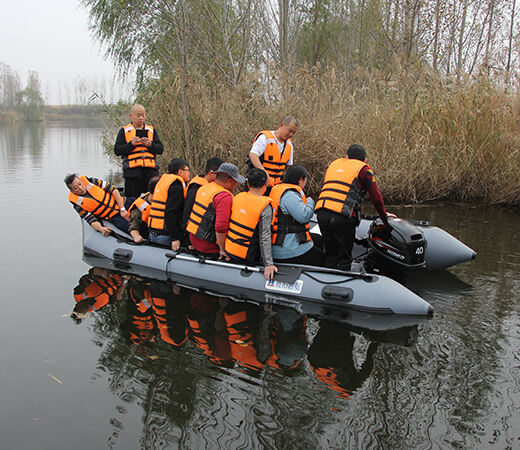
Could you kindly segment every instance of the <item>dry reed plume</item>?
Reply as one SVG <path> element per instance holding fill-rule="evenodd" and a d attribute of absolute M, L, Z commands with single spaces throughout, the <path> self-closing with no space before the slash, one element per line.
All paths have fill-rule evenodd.
<path fill-rule="evenodd" d="M 423 202 L 435 200 L 449 200 L 520 205 L 520 96 L 505 93 L 484 77 L 464 84 L 442 80 L 430 74 L 386 76 L 359 70 L 356 79 L 348 78 L 340 70 L 301 70 L 290 76 L 280 77 L 277 98 L 268 98 L 261 86 L 252 82 L 231 87 L 209 87 L 202 82 L 191 81 L 188 92 L 192 149 L 188 154 L 185 147 L 179 79 L 156 83 L 141 100 L 148 108 L 148 118 L 158 129 L 166 150 L 161 159 L 161 168 L 173 157 L 185 157 L 198 172 L 208 157 L 217 156 L 234 163 L 243 170 L 254 137 L 260 129 L 276 129 L 283 115 L 292 114 L 300 119 L 300 129 L 293 140 L 295 145 L 295 162 L 304 165 L 311 172 L 307 190 L 314 195 L 318 192 L 327 166 L 333 159 L 345 155 L 347 147 L 354 142 L 365 146 L 386 202 Z"/>

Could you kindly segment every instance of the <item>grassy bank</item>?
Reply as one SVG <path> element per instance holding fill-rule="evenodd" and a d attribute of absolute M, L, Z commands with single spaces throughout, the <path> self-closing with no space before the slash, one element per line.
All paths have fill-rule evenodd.
<path fill-rule="evenodd" d="M 202 83 L 191 82 L 188 91 L 192 148 L 188 153 L 185 145 L 179 80 L 172 80 L 152 86 L 145 102 L 150 122 L 156 126 L 166 149 L 160 163 L 163 168 L 173 156 L 185 158 L 199 171 L 207 157 L 218 156 L 237 164 L 242 171 L 253 139 L 258 131 L 265 128 L 276 129 L 282 115 L 295 114 L 302 124 L 295 138 L 295 162 L 307 167 L 311 175 L 307 190 L 314 195 L 318 192 L 326 169 L 331 160 L 345 155 L 346 147 L 355 142 L 365 146 L 385 199 L 393 203 L 417 203 L 442 200 L 520 205 L 520 96 L 506 93 L 485 78 L 463 83 L 449 82 L 428 74 L 411 77 L 402 74 L 393 78 L 372 73 L 358 72 L 357 79 L 346 78 L 340 71 L 330 70 L 323 72 L 301 70 L 283 82 L 284 91 L 292 93 L 284 101 L 271 95 L 269 99 L 265 91 L 247 82 L 235 87 L 208 88 Z"/>

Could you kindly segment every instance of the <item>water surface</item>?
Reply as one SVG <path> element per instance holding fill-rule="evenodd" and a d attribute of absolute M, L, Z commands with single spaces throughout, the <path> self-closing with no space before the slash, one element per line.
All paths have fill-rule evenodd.
<path fill-rule="evenodd" d="M 347 322 L 317 320 L 280 305 L 252 305 L 204 295 L 183 287 L 91 267 L 82 260 L 80 220 L 66 199 L 63 176 L 70 171 L 112 180 L 120 170 L 100 149 L 100 128 L 64 124 L 36 124 L 0 129 L 0 203 L 4 212 L 1 237 L 2 314 L 1 318 L 0 427 L 4 448 L 391 448 L 519 448 L 520 381 L 519 272 L 520 265 L 519 212 L 505 208 L 459 205 L 388 208 L 401 216 L 428 220 L 456 236 L 479 253 L 475 261 L 443 272 L 414 276 L 406 283 L 435 307 L 435 317 L 416 326 L 380 333 L 353 327 Z M 101 283 L 106 289 L 106 296 L 95 289 Z M 92 303 L 81 303 L 81 295 Z"/>

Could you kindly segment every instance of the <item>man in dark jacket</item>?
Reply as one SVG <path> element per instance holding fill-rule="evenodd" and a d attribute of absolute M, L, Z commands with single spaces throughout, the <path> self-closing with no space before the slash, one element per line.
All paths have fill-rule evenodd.
<path fill-rule="evenodd" d="M 148 181 L 153 177 L 159 175 L 158 168 L 156 161 L 156 155 L 162 154 L 164 150 L 163 145 L 159 139 L 157 131 L 150 125 L 145 123 L 146 115 L 145 108 L 139 104 L 134 104 L 131 109 L 130 114 L 131 122 L 120 129 L 114 147 L 115 154 L 122 157 L 123 165 L 123 174 L 125 181 L 125 196 L 130 197 L 137 197 L 142 193 L 146 192 Z"/>

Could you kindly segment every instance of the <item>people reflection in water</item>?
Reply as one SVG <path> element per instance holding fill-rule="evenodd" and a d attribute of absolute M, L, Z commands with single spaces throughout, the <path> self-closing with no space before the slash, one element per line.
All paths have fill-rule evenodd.
<path fill-rule="evenodd" d="M 374 356 L 378 347 L 378 343 L 370 342 L 365 359 L 360 368 L 356 368 L 353 352 L 356 338 L 346 326 L 334 322 L 322 321 L 319 329 L 307 353 L 307 358 L 317 378 L 329 388 L 337 392 L 339 397 L 348 398 L 358 389 L 362 386 L 372 371 L 374 364 Z"/>
<path fill-rule="evenodd" d="M 125 275 L 121 275 L 115 272 L 100 268 L 91 268 L 88 273 L 82 276 L 73 291 L 73 296 L 76 302 L 76 304 L 70 317 L 79 325 L 89 312 L 96 311 L 102 308 L 111 302 L 121 301 L 126 283 L 129 277 Z"/>
<path fill-rule="evenodd" d="M 176 284 L 155 280 L 146 280 L 133 276 L 128 284 L 129 312 L 131 317 L 123 326 L 125 333 L 132 344 L 142 344 L 162 341 L 170 345 L 179 347 L 183 345 L 187 339 L 188 333 L 187 327 L 185 295 L 181 295 L 181 290 Z"/>

